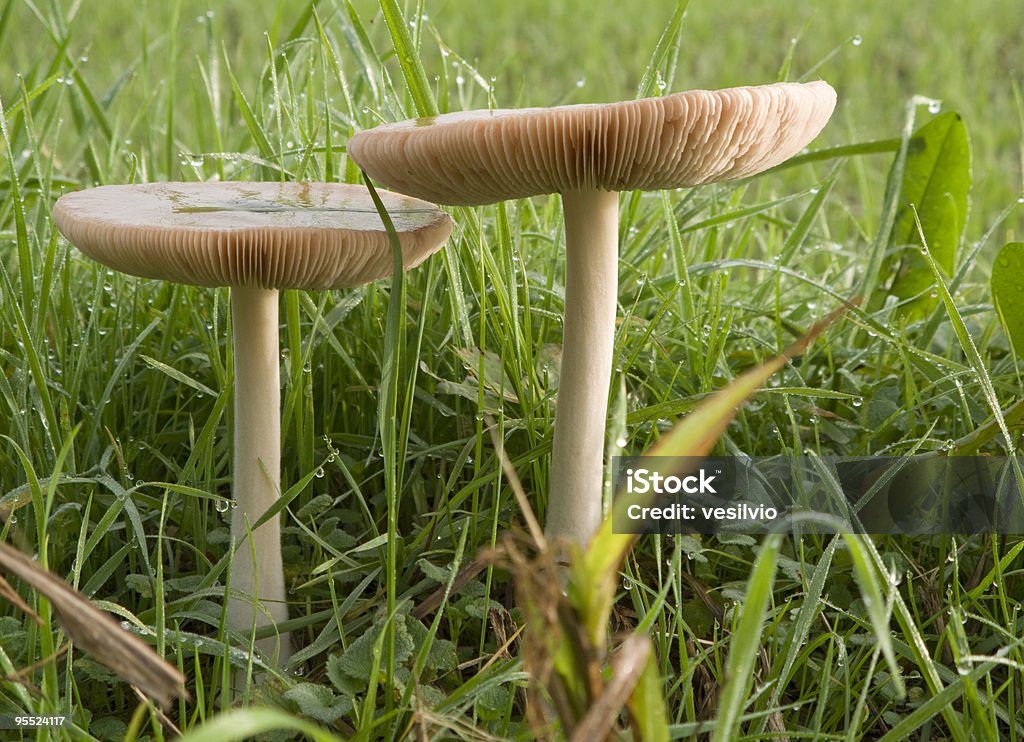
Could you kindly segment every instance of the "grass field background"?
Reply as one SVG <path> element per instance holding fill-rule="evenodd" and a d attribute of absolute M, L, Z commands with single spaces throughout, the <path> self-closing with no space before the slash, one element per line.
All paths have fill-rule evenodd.
<path fill-rule="evenodd" d="M 230 463 L 230 361 L 227 293 L 119 276 L 85 260 L 55 233 L 49 211 L 61 191 L 134 180 L 271 179 L 359 180 L 343 149 L 352 130 L 415 115 L 412 95 L 375 2 L 314 2 L 319 28 L 303 4 L 10 2 L 0 16 L 0 97 L 6 114 L 0 185 L 0 537 L 32 552 L 186 671 L 194 699 L 167 714 L 180 729 L 224 740 L 224 728 L 208 725 L 243 640 L 222 627 Z M 869 289 L 877 301 L 853 312 L 742 411 L 721 442 L 719 452 L 876 454 L 964 449 L 982 436 L 984 452 L 1003 452 L 991 419 L 1020 398 L 1019 367 L 993 306 L 987 279 L 998 248 L 1024 234 L 1020 84 L 1024 75 L 1024 7 L 1012 0 L 946 3 L 691 2 L 677 45 L 659 72 L 667 91 L 823 77 L 839 91 L 838 112 L 812 149 L 900 138 L 914 94 L 943 102 L 914 108 L 917 127 L 941 112 L 959 112 L 970 132 L 973 156 L 970 211 L 947 306 L 935 298 L 924 316 L 908 320 L 883 300 L 890 276 L 869 271 L 889 236 L 879 233 L 894 150 L 814 162 L 742 184 L 622 198 L 620 318 L 610 428 L 629 453 L 640 453 L 709 393 L 785 347 L 844 298 Z M 535 506 L 543 512 L 560 339 L 562 223 L 557 198 L 453 212 L 458 228 L 447 251 L 408 276 L 401 346 L 385 343 L 389 282 L 350 292 L 286 295 L 282 301 L 286 531 L 292 626 L 305 649 L 287 674 L 254 686 L 245 699 L 321 725 L 337 735 L 532 738 L 523 710 L 518 612 L 506 572 L 487 569 L 424 617 L 412 610 L 520 518 L 484 424 L 490 413 Z M 741 635 L 761 645 L 742 704 L 742 730 L 752 740 L 783 728 L 795 739 L 1023 739 L 1024 591 L 1019 539 L 877 538 L 884 616 L 856 570 L 871 541 L 786 540 L 780 548 L 766 623 L 741 621 L 757 540 L 645 538 L 624 566 L 613 626 L 651 630 L 675 737 L 740 728 L 741 717 L 717 714 L 730 649 Z M 426 2 L 405 7 L 428 79 L 441 110 L 599 101 L 633 97 L 675 3 Z M 0 604 L 0 674 L 9 675 L 53 654 L 16 682 L 0 681 L 0 712 L 73 713 L 79 738 L 165 738 L 173 735 L 106 668 L 79 652 L 59 653 L 67 638 L 40 599 L 22 590 L 45 621 L 39 627 L 8 601 Z M 401 350 L 397 418 L 378 413 L 383 367 Z M 231 732 L 278 722 L 248 710 L 231 721 Z M 390 662 L 373 649 L 386 635 Z M 907 687 L 897 692 L 893 662 Z"/>

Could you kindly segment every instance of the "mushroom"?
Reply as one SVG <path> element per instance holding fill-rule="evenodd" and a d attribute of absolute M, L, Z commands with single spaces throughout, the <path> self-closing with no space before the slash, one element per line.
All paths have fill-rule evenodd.
<path fill-rule="evenodd" d="M 700 90 L 612 104 L 461 112 L 385 125 L 352 136 L 347 152 L 370 177 L 400 192 L 441 204 L 470 206 L 551 193 L 561 193 L 566 237 L 566 266 L 562 366 L 555 424 L 546 534 L 585 544 L 596 530 L 602 516 L 603 453 L 617 300 L 618 191 L 676 188 L 750 176 L 782 162 L 801 150 L 824 126 L 835 107 L 836 93 L 826 82 L 786 83 L 712 91 Z"/>
<path fill-rule="evenodd" d="M 278 514 L 253 531 L 251 527 L 280 495 L 280 408 L 278 288 L 324 290 L 361 285 L 393 274 L 393 255 L 389 239 L 367 189 L 350 184 L 282 183 L 163 183 L 105 186 L 67 194 L 59 199 L 53 210 L 55 223 L 68 240 L 89 257 L 126 274 L 208 287 L 231 286 L 235 376 L 233 494 L 237 506 L 232 514 L 231 533 L 236 545 L 232 579 L 233 588 L 253 599 L 229 598 L 228 625 L 248 633 L 251 627 L 286 621 L 287 611 Z M 450 217 L 429 204 L 397 193 L 379 192 L 392 219 L 402 248 L 404 268 L 415 267 L 443 245 L 453 228 Z M 284 665 L 292 653 L 289 634 L 258 640 L 257 647 L 277 664 Z"/>

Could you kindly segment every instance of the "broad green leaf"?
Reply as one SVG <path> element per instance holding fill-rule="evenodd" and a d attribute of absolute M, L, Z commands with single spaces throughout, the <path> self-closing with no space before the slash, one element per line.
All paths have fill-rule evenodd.
<path fill-rule="evenodd" d="M 890 247 L 894 252 L 882 270 L 896 271 L 889 292 L 901 299 L 909 299 L 929 290 L 933 282 L 933 275 L 917 250 L 922 244 L 912 211 L 916 209 L 924 235 L 933 258 L 947 276 L 953 273 L 957 251 L 966 221 L 971 173 L 971 155 L 968 131 L 961 117 L 952 111 L 936 117 L 911 136 L 900 192 L 898 217 L 890 237 Z M 933 303 L 932 297 L 924 296 L 914 301 L 904 310 L 911 314 L 924 314 Z"/>
<path fill-rule="evenodd" d="M 352 679 L 365 683 L 369 677 L 380 669 L 375 659 L 374 647 L 385 628 L 384 620 L 380 617 L 367 631 L 349 645 L 342 654 L 335 670 Z M 395 663 L 402 663 L 411 656 L 415 648 L 413 640 L 403 622 L 395 621 Z"/>
<path fill-rule="evenodd" d="M 1013 242 L 1005 245 L 1000 251 L 993 266 L 991 278 L 991 291 L 998 315 L 1017 355 L 1024 353 L 1024 242 Z"/>
<path fill-rule="evenodd" d="M 300 712 L 306 717 L 328 724 L 333 723 L 352 710 L 352 703 L 348 698 L 335 696 L 328 687 L 312 683 L 299 683 L 286 690 L 283 696 L 297 705 Z"/>

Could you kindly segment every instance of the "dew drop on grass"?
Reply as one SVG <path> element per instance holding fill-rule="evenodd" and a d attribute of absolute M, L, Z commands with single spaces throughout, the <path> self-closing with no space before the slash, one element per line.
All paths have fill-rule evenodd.
<path fill-rule="evenodd" d="M 862 35 L 858 34 L 853 36 L 850 43 L 854 46 L 859 46 L 863 43 Z"/>
<path fill-rule="evenodd" d="M 16 524 L 18 521 L 17 516 L 11 514 L 8 518 L 8 523 L 12 525 Z"/>
<path fill-rule="evenodd" d="M 623 437 L 619 437 L 616 441 L 615 443 L 618 448 L 623 448 L 627 445 L 627 440 Z"/>
<path fill-rule="evenodd" d="M 931 101 L 928 105 L 928 112 L 932 114 L 938 114 L 941 110 L 942 105 L 940 101 Z"/>
<path fill-rule="evenodd" d="M 315 474 L 316 478 L 323 478 L 325 474 L 324 467 L 320 467 L 316 470 Z"/>
<path fill-rule="evenodd" d="M 124 620 L 120 622 L 121 628 L 125 630 L 130 630 L 131 626 L 129 622 L 126 620 Z"/>
<path fill-rule="evenodd" d="M 852 401 L 852 403 L 853 407 L 857 407 L 858 408 L 862 406 L 864 401 L 862 397 L 855 397 Z"/>
<path fill-rule="evenodd" d="M 576 82 L 576 88 L 580 88 L 584 87 L 585 83 L 586 83 L 585 78 L 581 77 Z"/>
<path fill-rule="evenodd" d="M 633 581 L 627 577 L 623 577 L 623 589 L 627 591 L 632 589 L 634 585 Z"/>
<path fill-rule="evenodd" d="M 219 513 L 223 513 L 227 512 L 230 506 L 229 501 L 225 499 L 215 501 L 215 508 Z"/>
<path fill-rule="evenodd" d="M 237 509 L 238 505 L 237 501 L 231 501 L 230 504 L 230 509 L 235 510 L 233 509 Z"/>

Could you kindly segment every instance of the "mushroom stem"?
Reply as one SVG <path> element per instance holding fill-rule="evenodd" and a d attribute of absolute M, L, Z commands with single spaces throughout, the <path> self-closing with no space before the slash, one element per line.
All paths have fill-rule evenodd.
<path fill-rule="evenodd" d="M 278 290 L 236 286 L 232 291 L 232 315 L 235 369 L 233 495 L 236 507 L 232 512 L 231 533 L 236 546 L 231 583 L 233 589 L 258 599 L 258 604 L 233 596 L 229 601 L 227 619 L 231 627 L 247 634 L 256 626 L 284 622 L 288 618 L 281 551 L 280 518 L 276 515 L 250 534 L 251 527 L 278 498 L 280 493 L 280 384 L 278 326 Z M 285 633 L 257 641 L 256 646 L 276 664 L 284 664 L 291 655 L 290 636 Z"/>
<path fill-rule="evenodd" d="M 554 436 L 551 482 L 545 531 L 548 537 L 569 539 L 585 546 L 598 528 L 602 518 L 603 465 L 608 396 L 613 356 L 618 278 L 618 193 L 600 190 L 566 192 L 562 194 L 566 241 L 566 279 L 564 305 L 563 346 Z"/>

